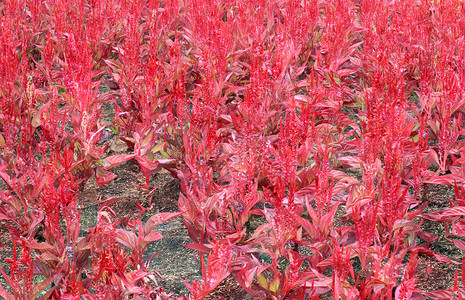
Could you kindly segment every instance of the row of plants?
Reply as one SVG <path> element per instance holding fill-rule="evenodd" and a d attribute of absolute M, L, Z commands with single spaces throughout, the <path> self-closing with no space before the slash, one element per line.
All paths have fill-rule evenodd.
<path fill-rule="evenodd" d="M 0 270 L 9 287 L 0 287 L 0 296 L 6 299 L 172 299 L 177 297 L 160 287 L 159 274 L 149 266 L 158 253 L 146 253 L 147 245 L 162 238 L 155 226 L 181 215 L 192 242 L 186 246 L 198 252 L 203 280 L 184 283 L 191 293 L 183 298 L 202 299 L 212 292 L 230 275 L 255 299 L 319 299 L 330 295 L 335 299 L 448 299 L 464 297 L 462 262 L 454 261 L 429 247 L 439 237 L 420 228 L 424 219 L 445 224 L 446 238 L 465 251 L 464 165 L 465 45 L 465 8 L 462 1 L 312 0 L 186 0 L 77 0 L 7 0 L 0 3 L 0 176 L 8 187 L 0 192 L 0 220 L 8 227 L 13 245 L 9 270 Z M 164 169 L 180 181 L 179 212 L 154 214 L 144 223 L 141 218 L 118 218 L 107 204 L 118 199 L 101 199 L 95 228 L 81 228 L 79 193 L 93 175 L 100 187 L 117 177 L 110 168 L 136 159 L 148 187 L 151 176 Z M 417 265 L 425 255 L 457 266 L 453 289 L 429 292 L 416 289 Z M 426 212 L 426 190 L 431 184 L 454 185 L 455 197 L 447 210 Z M 117 140 L 125 141 L 132 153 L 108 156 L 108 148 Z M 262 221 L 256 229 L 250 226 L 251 220 Z M 140 216 L 147 210 L 140 205 Z"/>

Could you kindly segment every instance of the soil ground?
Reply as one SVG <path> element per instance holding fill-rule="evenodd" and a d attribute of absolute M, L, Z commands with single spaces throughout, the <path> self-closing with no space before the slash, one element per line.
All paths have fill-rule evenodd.
<path fill-rule="evenodd" d="M 453 288 L 454 277 L 456 269 L 460 272 L 461 266 L 448 263 L 440 262 L 432 256 L 422 255 L 421 260 L 417 268 L 417 289 L 428 292 L 433 291 Z M 424 220 L 421 228 L 425 231 L 441 237 L 431 245 L 432 250 L 442 254 L 455 261 L 461 262 L 464 255 L 463 251 L 455 247 L 453 243 L 445 239 L 446 233 L 443 223 Z M 449 199 L 454 199 L 454 189 L 452 186 L 438 185 L 430 185 L 426 192 L 426 200 L 429 202 L 423 213 L 427 213 L 442 210 L 450 208 Z"/>

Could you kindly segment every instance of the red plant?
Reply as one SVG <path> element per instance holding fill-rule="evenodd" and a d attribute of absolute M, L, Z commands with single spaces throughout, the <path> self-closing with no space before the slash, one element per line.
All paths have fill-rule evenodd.
<path fill-rule="evenodd" d="M 19 0 L 1 2 L 0 71 L 0 178 L 7 184 L 0 192 L 0 220 L 7 223 L 14 251 L 8 260 L 11 270 L 1 270 L 9 288 L 0 287 L 0 295 L 6 299 L 53 298 L 57 299 L 146 297 L 168 299 L 148 263 L 157 255 L 145 256 L 147 245 L 161 238 L 154 226 L 181 214 L 192 241 L 188 246 L 198 252 L 203 280 L 186 283 L 193 299 L 203 299 L 232 274 L 245 291 L 258 299 L 316 299 L 330 292 L 335 299 L 397 299 L 464 296 L 457 272 L 453 289 L 424 293 L 416 285 L 419 254 L 428 254 L 443 262 L 459 264 L 429 249 L 429 243 L 439 241 L 438 237 L 422 230 L 416 218 L 445 223 L 446 236 L 459 249 L 465 250 L 465 244 L 454 236 L 464 236 L 464 126 L 465 7 L 461 1 L 314 0 L 258 1 L 156 1 Z M 181 181 L 179 212 L 152 216 L 144 225 L 141 217 L 120 219 L 107 207 L 100 207 L 96 228 L 81 228 L 78 194 L 92 175 L 100 187 L 117 177 L 109 170 L 135 158 L 146 181 L 142 187 L 147 189 L 152 176 L 164 168 Z M 426 213 L 428 184 L 454 185 L 456 194 L 448 209 Z M 131 152 L 111 156 L 106 152 L 118 138 L 126 143 Z M 44 278 L 40 284 L 33 281 L 40 275 Z"/>

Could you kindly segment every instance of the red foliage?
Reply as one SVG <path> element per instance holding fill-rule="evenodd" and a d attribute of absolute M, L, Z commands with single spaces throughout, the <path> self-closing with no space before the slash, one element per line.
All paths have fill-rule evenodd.
<path fill-rule="evenodd" d="M 0 270 L 11 289 L 0 288 L 0 296 L 6 299 L 72 299 L 171 298 L 158 284 L 149 263 L 157 255 L 145 256 L 147 245 L 163 237 L 153 229 L 156 225 L 181 215 L 201 264 L 202 280 L 186 284 L 193 300 L 206 297 L 231 273 L 243 288 L 257 299 L 315 299 L 328 293 L 344 299 L 423 299 L 423 295 L 433 297 L 464 297 L 457 272 L 454 289 L 427 293 L 416 289 L 418 253 L 431 255 L 444 262 L 456 263 L 428 248 L 437 237 L 420 229 L 417 218 L 452 224 L 452 236 L 465 236 L 464 135 L 465 5 L 460 1 L 315 0 L 257 1 L 220 0 L 112 1 L 1 1 L 0 72 L 0 176 L 8 187 L 0 192 L 0 220 L 7 222 L 14 247 L 8 272 Z M 140 164 L 148 189 L 149 179 L 163 168 L 182 181 L 177 213 L 154 215 L 143 225 L 141 218 L 119 220 L 108 207 L 101 205 L 95 228 L 81 228 L 78 192 L 92 175 L 100 187 L 117 177 L 108 170 L 133 158 Z M 426 187 L 430 184 L 454 185 L 456 194 L 447 210 L 424 213 Z M 106 151 L 115 139 L 122 139 L 134 153 L 108 156 Z M 259 228 L 250 228 L 250 220 L 265 217 Z M 457 248 L 465 250 L 462 240 L 447 237 Z M 44 227 L 41 241 L 35 234 L 38 228 Z M 42 275 L 42 282 L 34 283 L 34 275 Z"/>

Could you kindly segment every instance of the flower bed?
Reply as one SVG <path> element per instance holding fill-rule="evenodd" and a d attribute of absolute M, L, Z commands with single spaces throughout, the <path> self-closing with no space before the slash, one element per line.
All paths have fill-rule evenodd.
<path fill-rule="evenodd" d="M 242 287 L 239 293 L 255 299 L 340 299 L 450 299 L 464 296 L 463 268 L 465 197 L 464 123 L 465 91 L 465 9 L 462 1 L 346 1 L 338 0 L 240 1 L 114 0 L 104 1 L 17 0 L 1 2 L 0 71 L 0 216 L 3 251 L 1 296 L 6 299 L 195 299 L 212 298 L 223 284 Z M 168 246 L 172 230 L 160 235 L 175 220 L 182 220 L 186 250 L 196 254 L 188 264 L 199 267 L 198 278 L 181 275 L 188 293 L 167 289 L 155 267 L 160 250 L 176 252 Z M 436 262 L 457 270 L 439 290 L 430 290 L 424 283 Z M 166 203 L 156 177 L 162 175 L 179 183 L 180 193 Z M 122 196 L 117 191 L 131 185 L 143 192 Z M 443 187 L 451 193 L 442 198 L 429 196 Z M 120 168 L 129 168 L 140 177 L 125 177 Z M 101 188 L 88 195 L 90 184 Z M 110 186 L 113 192 L 107 194 L 101 191 Z M 116 150 L 123 142 L 126 151 Z"/>

